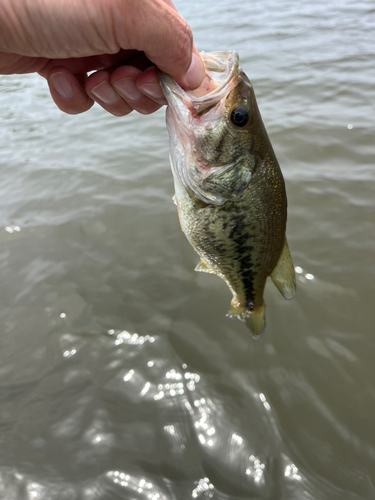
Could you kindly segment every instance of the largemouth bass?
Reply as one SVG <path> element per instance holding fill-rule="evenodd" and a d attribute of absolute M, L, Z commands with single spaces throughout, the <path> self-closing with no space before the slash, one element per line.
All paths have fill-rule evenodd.
<path fill-rule="evenodd" d="M 168 75 L 160 72 L 159 79 L 168 104 L 166 118 L 169 132 L 171 163 L 175 187 L 174 200 L 178 209 L 181 228 L 188 240 L 200 257 L 200 262 L 194 270 L 215 274 L 225 281 L 233 295 L 228 315 L 244 321 L 254 336 L 260 335 L 265 329 L 265 307 L 263 297 L 266 280 L 269 275 L 285 299 L 291 299 L 295 293 L 295 276 L 286 237 L 287 202 L 283 177 L 261 117 L 250 81 L 240 68 L 237 52 L 200 53 L 206 68 L 206 76 L 201 86 L 195 92 L 186 92 Z"/>

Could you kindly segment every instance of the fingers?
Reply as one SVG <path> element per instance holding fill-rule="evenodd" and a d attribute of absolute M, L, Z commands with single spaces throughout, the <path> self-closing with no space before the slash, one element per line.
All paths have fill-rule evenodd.
<path fill-rule="evenodd" d="M 107 71 L 100 71 L 90 76 L 85 85 L 86 92 L 99 104 L 107 111 L 116 116 L 123 116 L 135 110 L 143 114 L 149 114 L 159 109 L 164 102 L 156 102 L 145 95 L 139 90 L 136 84 L 137 77 L 142 73 L 139 69 L 129 66 L 126 66 L 115 69 L 111 74 Z"/>
<path fill-rule="evenodd" d="M 152 113 L 161 107 L 166 102 L 158 82 L 157 76 L 155 68 L 148 68 L 143 72 L 137 68 L 130 66 L 124 66 L 115 69 L 111 74 L 109 71 L 99 71 L 91 75 L 87 80 L 85 86 L 86 93 L 90 96 L 107 111 L 116 116 L 123 116 L 135 110 L 142 114 L 148 114 Z"/>
<path fill-rule="evenodd" d="M 111 84 L 110 79 L 110 72 L 103 70 L 90 75 L 85 84 L 85 89 L 88 95 L 107 111 L 116 116 L 123 116 L 128 114 L 134 109 L 126 103 L 116 91 Z"/>
<path fill-rule="evenodd" d="M 149 114 L 154 112 L 166 103 L 164 96 L 159 84 L 155 67 L 149 67 L 143 72 L 137 68 L 130 66 L 125 66 L 115 69 L 112 73 L 110 79 L 111 83 L 118 93 L 127 103 L 131 108 L 143 114 Z"/>
<path fill-rule="evenodd" d="M 48 74 L 47 79 L 51 95 L 56 105 L 64 112 L 70 114 L 77 114 L 88 110 L 92 106 L 94 102 L 87 94 L 84 90 L 79 81 L 69 70 L 64 67 L 54 67 Z M 85 75 L 80 75 L 79 78 L 83 84 L 85 77 Z"/>
<path fill-rule="evenodd" d="M 122 66 L 112 71 L 106 70 L 98 71 L 88 77 L 84 74 L 74 76 L 66 67 L 53 67 L 46 76 L 52 98 L 58 107 L 63 111 L 69 114 L 77 114 L 87 111 L 96 102 L 107 111 L 116 116 L 124 116 L 135 110 L 142 114 L 149 114 L 154 112 L 166 103 L 165 99 L 159 84 L 155 67 L 150 67 L 143 71 L 131 66 Z"/>

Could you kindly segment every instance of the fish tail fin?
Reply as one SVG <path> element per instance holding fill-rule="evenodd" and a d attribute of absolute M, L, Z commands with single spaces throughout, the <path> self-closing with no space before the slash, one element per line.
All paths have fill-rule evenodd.
<path fill-rule="evenodd" d="M 245 323 L 252 333 L 254 337 L 258 337 L 264 333 L 266 324 L 265 317 L 265 306 L 263 303 L 260 307 L 252 309 L 254 310 L 245 318 Z"/>
<path fill-rule="evenodd" d="M 230 318 L 235 317 L 244 322 L 251 332 L 254 338 L 256 338 L 263 334 L 265 329 L 266 324 L 265 317 L 265 305 L 264 303 L 261 305 L 252 309 L 234 304 L 232 300 L 231 306 L 227 314 Z"/>

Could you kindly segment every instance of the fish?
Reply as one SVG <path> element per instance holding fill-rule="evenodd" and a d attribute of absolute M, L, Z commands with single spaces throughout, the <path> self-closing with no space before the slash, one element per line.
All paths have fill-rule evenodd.
<path fill-rule="evenodd" d="M 263 296 L 266 281 L 269 276 L 286 300 L 293 298 L 296 289 L 294 269 L 286 237 L 287 203 L 284 179 L 260 114 L 252 84 L 239 65 L 239 57 L 236 51 L 222 52 L 200 53 L 205 69 L 205 77 L 200 87 L 194 91 L 185 91 L 168 75 L 159 70 L 159 81 L 167 102 L 166 120 L 169 136 L 170 156 L 175 192 L 173 199 L 177 207 L 181 228 L 191 245 L 201 258 L 195 271 L 214 274 L 223 279 L 233 294 L 228 316 L 237 318 L 244 322 L 255 338 L 265 331 L 265 305 Z"/>

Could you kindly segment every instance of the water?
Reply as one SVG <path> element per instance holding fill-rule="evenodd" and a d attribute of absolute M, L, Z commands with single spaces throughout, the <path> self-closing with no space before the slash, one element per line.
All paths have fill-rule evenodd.
<path fill-rule="evenodd" d="M 374 44 L 375 10 L 372 2 L 219 1 L 207 4 L 194 0 L 176 4 L 193 28 L 197 46 L 205 51 L 236 49 L 256 91 L 258 103 L 285 176 L 289 203 L 288 238 L 297 271 L 298 292 L 293 302 L 284 301 L 271 282 L 266 289 L 268 331 L 255 342 L 241 323 L 224 318 L 231 296 L 221 279 L 192 272 L 198 259 L 180 231 L 175 210 L 163 110 L 149 117 L 134 115 L 118 119 L 96 107 L 81 116 L 64 116 L 51 102 L 44 82 L 35 75 L 0 78 L 0 194 L 1 283 L 0 400 L 0 498 L 6 500 L 171 500 L 200 499 L 365 500 L 375 498 L 375 389 L 374 380 L 375 176 L 374 161 L 375 93 Z"/>

